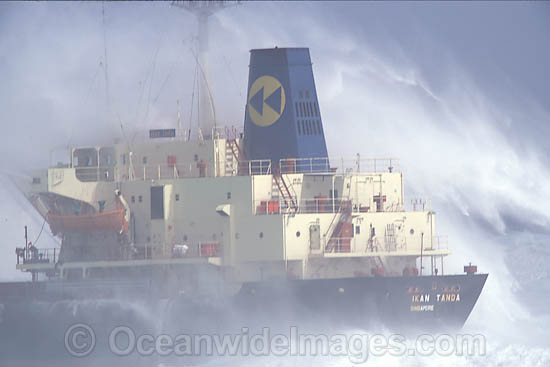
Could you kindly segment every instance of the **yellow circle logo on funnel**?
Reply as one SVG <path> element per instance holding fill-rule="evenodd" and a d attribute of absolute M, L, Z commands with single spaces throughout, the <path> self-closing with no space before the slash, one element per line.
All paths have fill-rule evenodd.
<path fill-rule="evenodd" d="M 254 124 L 263 127 L 267 127 L 275 123 L 280 117 L 284 111 L 286 99 L 284 89 L 280 82 L 272 76 L 265 75 L 256 79 L 250 88 L 248 102 L 248 112 Z"/>

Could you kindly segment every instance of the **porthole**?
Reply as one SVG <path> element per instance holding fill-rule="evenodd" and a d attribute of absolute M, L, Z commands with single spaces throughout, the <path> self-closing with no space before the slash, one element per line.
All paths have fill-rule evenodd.
<path fill-rule="evenodd" d="M 411 235 L 414 235 L 414 229 L 411 229 L 410 232 Z"/>
<path fill-rule="evenodd" d="M 259 238 L 263 238 L 264 235 L 263 232 L 260 232 L 259 234 Z"/>
<path fill-rule="evenodd" d="M 300 231 L 297 231 L 296 233 L 296 237 L 300 237 L 301 234 Z"/>

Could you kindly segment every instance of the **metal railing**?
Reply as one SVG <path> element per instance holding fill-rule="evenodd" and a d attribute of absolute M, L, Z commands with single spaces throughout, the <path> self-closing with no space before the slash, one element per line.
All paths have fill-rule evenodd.
<path fill-rule="evenodd" d="M 448 250 L 448 236 L 446 235 L 438 235 L 433 237 L 432 244 L 432 248 L 430 249 L 437 250 Z"/>
<path fill-rule="evenodd" d="M 113 181 L 117 178 L 116 174 L 118 171 L 117 167 L 111 166 L 82 167 L 77 166 L 75 169 L 75 174 L 78 179 L 83 182 L 111 181 Z"/>
<path fill-rule="evenodd" d="M 196 162 L 173 164 L 143 165 L 135 165 L 128 167 L 75 167 L 75 174 L 78 179 L 83 182 L 114 181 L 131 181 L 136 180 L 193 178 L 204 177 L 216 177 L 216 168 L 214 162 L 208 162 L 200 161 Z M 234 174 L 240 176 L 267 175 L 272 173 L 270 160 L 252 160 L 250 161 L 240 161 Z"/>
<path fill-rule="evenodd" d="M 143 180 L 154 179 L 174 179 L 186 177 L 211 177 L 220 176 L 221 172 L 226 173 L 225 169 L 220 169 L 219 165 L 224 163 L 223 161 L 218 163 L 201 161 L 195 161 L 175 164 L 167 164 L 131 165 L 122 167 L 113 165 L 107 166 L 74 166 L 76 177 L 83 182 Z M 397 171 L 399 164 L 397 159 L 379 159 L 345 160 L 330 160 L 337 165 L 330 167 L 329 158 L 303 158 L 299 159 L 280 159 L 280 172 L 284 174 L 299 173 L 328 173 L 347 174 L 355 172 L 362 173 L 392 172 Z M 232 175 L 267 175 L 273 173 L 272 162 L 268 159 L 262 160 L 250 160 L 237 162 L 236 169 L 232 170 Z M 417 202 L 412 204 L 414 208 L 430 204 Z M 57 170 L 71 169 L 66 167 L 52 169 Z"/>
<path fill-rule="evenodd" d="M 54 264 L 58 261 L 59 257 L 60 249 L 56 248 L 37 248 L 31 247 L 26 249 L 24 248 L 17 248 L 16 251 L 17 261 L 17 265 L 24 264 Z"/>
<path fill-rule="evenodd" d="M 31 247 L 29 248 L 16 248 L 17 265 L 56 264 L 59 260 L 60 248 L 37 248 Z M 175 245 L 172 251 L 171 258 L 198 257 L 214 257 L 222 255 L 222 246 L 220 242 L 199 242 L 194 247 L 194 251 L 186 245 Z M 132 260 L 151 259 L 150 252 L 151 254 L 150 248 L 142 248 L 142 253 L 132 258 Z"/>
<path fill-rule="evenodd" d="M 309 198 L 298 200 L 294 197 L 297 207 L 291 212 L 298 214 L 306 214 L 339 213 L 343 201 L 350 202 L 340 197 L 336 198 L 321 197 Z M 270 199 L 258 199 L 254 200 L 254 205 L 256 209 L 255 215 L 272 214 L 284 214 L 290 211 L 290 207 L 282 197 Z M 376 209 L 372 202 L 363 202 L 359 203 L 352 199 L 351 204 L 353 213 L 361 213 L 372 212 Z M 403 211 L 402 205 L 385 206 L 383 212 L 392 212 Z"/>
<path fill-rule="evenodd" d="M 368 253 L 389 252 L 406 251 L 406 243 L 402 246 L 392 246 L 383 238 L 381 243 L 378 238 L 370 239 L 364 239 L 361 241 L 356 237 L 342 237 L 340 238 L 336 238 L 324 239 L 325 247 L 325 252 L 338 253 Z"/>
<path fill-rule="evenodd" d="M 328 252 L 339 253 L 356 253 L 356 237 L 338 237 L 336 238 L 332 238 L 328 240 L 324 247 Z"/>
<path fill-rule="evenodd" d="M 258 175 L 267 175 L 272 173 L 271 160 L 252 160 L 248 161 L 238 161 L 238 168 L 237 175 L 243 175 L 247 176 Z"/>
<path fill-rule="evenodd" d="M 359 237 L 324 238 L 323 241 L 325 252 L 342 253 L 366 253 L 389 252 L 407 251 L 407 248 L 417 248 L 420 252 L 421 240 L 417 240 L 412 243 L 408 243 L 404 237 L 395 237 L 390 242 L 386 236 L 380 238 L 366 239 L 359 241 Z M 437 250 L 448 250 L 448 236 L 444 235 L 438 235 L 433 237 L 432 247 L 428 243 L 424 243 L 424 251 Z M 427 252 L 424 256 L 430 256 Z"/>
<path fill-rule="evenodd" d="M 410 199 L 410 207 L 411 211 L 416 212 L 431 211 L 432 209 L 432 203 L 430 198 L 420 197 L 418 198 L 414 198 Z"/>
<path fill-rule="evenodd" d="M 299 214 L 314 213 L 337 213 L 339 210 L 342 202 L 342 198 L 333 199 L 325 198 L 302 199 L 298 202 L 295 197 L 294 200 L 298 203 L 297 207 L 293 208 L 288 204 L 288 200 L 279 197 L 278 199 L 261 200 L 254 200 L 254 205 L 256 209 L 255 215 L 276 214 L 284 214 L 290 212 Z"/>
<path fill-rule="evenodd" d="M 200 242 L 198 245 L 198 256 L 201 257 L 212 257 L 221 256 L 222 252 L 222 247 L 220 242 L 210 242 L 206 243 Z"/>
<path fill-rule="evenodd" d="M 347 159 L 319 158 L 300 158 L 298 159 L 281 159 L 279 163 L 280 165 L 281 173 L 351 173 L 355 172 L 362 173 L 369 173 L 398 172 L 400 169 L 398 159 L 390 158 L 358 159 L 353 160 Z"/>

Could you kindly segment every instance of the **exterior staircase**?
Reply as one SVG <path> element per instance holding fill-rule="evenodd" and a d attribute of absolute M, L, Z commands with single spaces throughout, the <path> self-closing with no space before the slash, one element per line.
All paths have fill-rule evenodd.
<path fill-rule="evenodd" d="M 224 172 L 225 176 L 236 176 L 239 172 L 239 161 L 244 160 L 244 155 L 241 150 L 236 140 L 237 139 L 228 139 L 225 141 Z"/>
<path fill-rule="evenodd" d="M 348 183 L 345 177 L 344 180 L 344 190 L 348 189 L 347 195 L 343 196 L 338 205 L 338 210 L 332 220 L 324 236 L 326 238 L 330 239 L 326 242 L 325 248 L 325 252 L 339 252 L 341 245 L 341 234 L 345 224 L 351 224 L 352 216 L 352 203 L 350 199 L 351 193 L 351 175 Z M 336 200 L 336 198 L 332 198 L 332 200 Z"/>
<path fill-rule="evenodd" d="M 279 197 L 284 204 L 286 209 L 287 207 L 290 213 L 296 213 L 298 209 L 298 206 L 295 199 L 295 195 L 292 194 L 290 189 L 291 185 L 287 184 L 283 176 L 278 171 L 273 173 L 272 190 L 272 197 Z"/>
<path fill-rule="evenodd" d="M 326 245 L 325 252 L 344 252 L 342 248 L 347 246 L 348 248 L 351 238 L 343 239 L 341 235 L 346 224 L 351 224 L 352 216 L 352 204 L 350 200 L 342 200 L 339 207 L 339 211 L 336 216 L 335 216 L 327 233 L 330 233 L 330 238 Z M 342 241 L 347 241 L 346 243 L 342 243 Z"/>

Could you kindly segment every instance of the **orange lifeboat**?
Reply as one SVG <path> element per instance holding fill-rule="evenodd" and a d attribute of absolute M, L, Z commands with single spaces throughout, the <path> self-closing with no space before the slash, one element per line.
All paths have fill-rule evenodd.
<path fill-rule="evenodd" d="M 100 213 L 80 215 L 58 215 L 51 213 L 48 214 L 48 220 L 51 229 L 54 234 L 61 232 L 98 232 L 119 231 L 125 227 L 124 219 L 125 211 L 124 209 L 115 209 L 117 210 L 105 211 Z"/>

